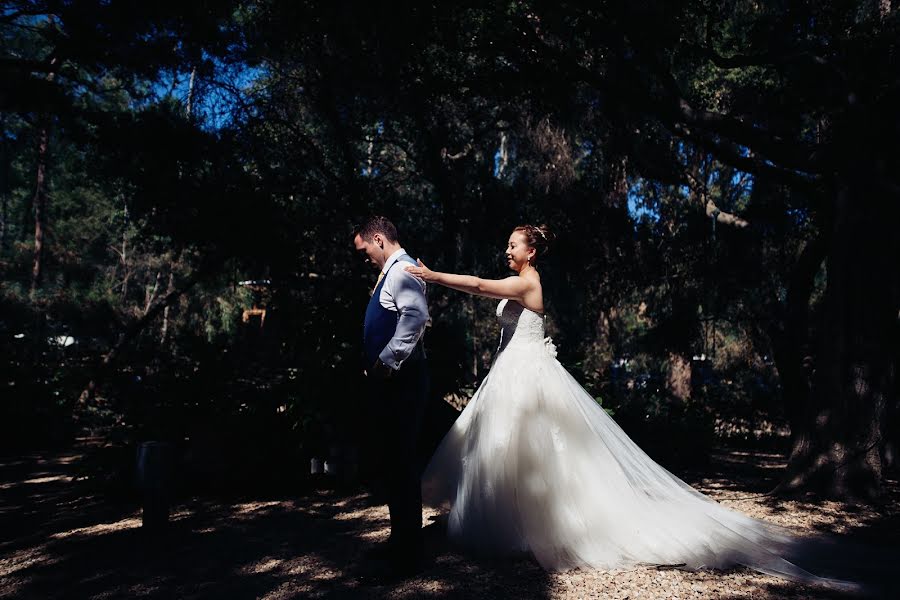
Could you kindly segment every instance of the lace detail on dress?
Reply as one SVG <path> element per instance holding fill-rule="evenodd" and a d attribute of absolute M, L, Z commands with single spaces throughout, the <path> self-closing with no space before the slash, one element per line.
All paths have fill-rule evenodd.
<path fill-rule="evenodd" d="M 514 343 L 515 345 L 536 343 L 545 344 L 544 335 L 544 317 L 524 307 L 516 302 L 505 299 L 498 304 L 497 315 L 501 325 L 501 338 L 498 352 L 504 350 L 509 344 Z"/>

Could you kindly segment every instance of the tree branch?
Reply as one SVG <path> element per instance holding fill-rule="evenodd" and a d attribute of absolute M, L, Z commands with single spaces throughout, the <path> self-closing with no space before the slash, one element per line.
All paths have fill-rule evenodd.
<path fill-rule="evenodd" d="M 821 167 L 818 163 L 818 147 L 795 141 L 786 140 L 766 130 L 732 116 L 693 108 L 684 97 L 669 71 L 662 66 L 656 58 L 648 57 L 648 49 L 633 48 L 665 90 L 666 97 L 661 101 L 642 83 L 634 66 L 616 72 L 621 77 L 613 84 L 602 75 L 583 65 L 563 48 L 559 48 L 547 41 L 545 35 L 537 31 L 532 26 L 523 29 L 524 37 L 535 45 L 534 50 L 547 56 L 558 70 L 577 80 L 587 84 L 624 107 L 635 108 L 658 119 L 677 136 L 691 140 L 720 155 L 723 161 L 742 170 L 772 177 L 792 185 L 809 185 L 820 173 Z M 756 154 L 768 157 L 770 161 L 742 156 L 732 145 L 737 145 L 752 149 Z M 713 141 L 716 137 L 727 138 L 731 143 Z"/>

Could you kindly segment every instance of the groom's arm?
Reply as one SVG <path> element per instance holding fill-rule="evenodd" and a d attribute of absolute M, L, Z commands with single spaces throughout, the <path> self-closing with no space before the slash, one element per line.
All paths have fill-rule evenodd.
<path fill-rule="evenodd" d="M 395 370 L 399 369 L 403 361 L 410 356 L 423 332 L 429 316 L 425 293 L 425 284 L 410 274 L 398 268 L 393 270 L 389 273 L 390 281 L 385 282 L 388 293 L 399 314 L 399 318 L 394 335 L 380 355 L 380 360 L 389 367 Z"/>

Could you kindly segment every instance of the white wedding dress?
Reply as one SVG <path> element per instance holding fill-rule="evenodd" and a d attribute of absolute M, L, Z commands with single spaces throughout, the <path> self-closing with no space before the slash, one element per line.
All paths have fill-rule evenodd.
<path fill-rule="evenodd" d="M 502 328 L 500 347 L 489 374 L 439 446 L 423 476 L 423 498 L 428 505 L 449 505 L 448 536 L 476 553 L 491 555 L 530 554 L 547 570 L 588 567 L 607 569 L 627 568 L 642 564 L 679 565 L 691 569 L 744 565 L 763 572 L 805 582 L 845 585 L 813 575 L 786 558 L 798 540 L 784 529 L 730 510 L 701 494 L 649 458 L 556 360 L 554 347 L 544 337 L 543 317 L 512 301 L 503 300 L 496 309 Z"/>

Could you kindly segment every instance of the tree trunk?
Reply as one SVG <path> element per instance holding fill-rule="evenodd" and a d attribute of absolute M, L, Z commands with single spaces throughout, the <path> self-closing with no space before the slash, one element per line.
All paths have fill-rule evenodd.
<path fill-rule="evenodd" d="M 38 154 L 35 195 L 33 201 L 35 227 L 30 297 L 33 298 L 40 283 L 43 270 L 44 238 L 47 224 L 46 210 L 47 206 L 46 179 L 46 169 L 49 140 L 49 126 L 45 123 L 41 128 L 39 135 Z"/>
<path fill-rule="evenodd" d="M 155 278 L 154 283 L 152 288 L 145 288 L 145 306 L 142 314 L 145 315 L 149 312 L 155 300 L 159 287 L 162 271 L 157 271 Z"/>
<path fill-rule="evenodd" d="M 5 151 L 0 151 L 0 252 L 6 249 L 9 213 L 9 194 L 11 190 L 12 162 L 13 159 L 12 154 Z M 6 121 L 0 115 L 0 127 L 6 128 Z"/>
<path fill-rule="evenodd" d="M 811 381 L 809 335 L 810 302 L 817 274 L 826 256 L 828 245 L 825 237 L 821 236 L 808 242 L 803 248 L 792 271 L 788 286 L 783 328 L 772 333 L 774 357 L 781 382 L 788 420 L 794 435 L 803 430 L 803 423 L 810 399 Z"/>
<path fill-rule="evenodd" d="M 163 309 L 163 318 L 161 328 L 160 341 L 160 345 L 164 347 L 167 341 L 168 335 L 169 323 L 170 305 L 168 302 Z M 170 269 L 166 294 L 167 298 L 171 296 L 175 290 L 174 277 L 176 263 L 174 260 Z"/>
<path fill-rule="evenodd" d="M 122 245 L 120 255 L 123 272 L 123 277 L 121 287 L 121 296 L 123 306 L 127 305 L 128 290 L 131 273 L 128 264 L 128 248 L 127 244 L 128 238 L 128 234 L 129 216 L 127 202 L 123 200 L 123 222 Z"/>
<path fill-rule="evenodd" d="M 6 248 L 6 237 L 8 225 L 8 202 L 9 196 L 5 192 L 0 195 L 0 252 Z"/>
<path fill-rule="evenodd" d="M 193 100 L 195 80 L 196 74 L 196 65 L 192 69 L 189 81 L 189 87 L 185 111 L 188 118 L 192 117 Z"/>
<path fill-rule="evenodd" d="M 830 497 L 870 499 L 877 497 L 881 491 L 882 469 L 881 454 L 883 442 L 882 430 L 886 406 L 894 389 L 893 345 L 896 341 L 897 301 L 892 283 L 897 256 L 891 219 L 876 209 L 889 203 L 876 203 L 875 193 L 865 189 L 864 179 L 852 189 L 845 181 L 839 182 L 834 210 L 834 224 L 827 263 L 827 282 L 824 303 L 824 323 L 812 394 L 799 430 L 794 432 L 787 476 L 778 491 L 811 490 Z"/>
<path fill-rule="evenodd" d="M 33 201 L 35 226 L 32 273 L 30 295 L 33 300 L 37 289 L 40 284 L 43 272 L 44 240 L 47 223 L 47 184 L 46 180 L 47 160 L 49 145 L 49 135 L 50 119 L 49 115 L 42 115 L 39 136 L 35 193 Z M 58 57 L 54 56 L 50 60 L 51 70 L 46 77 L 47 82 L 53 82 L 59 63 Z"/>

